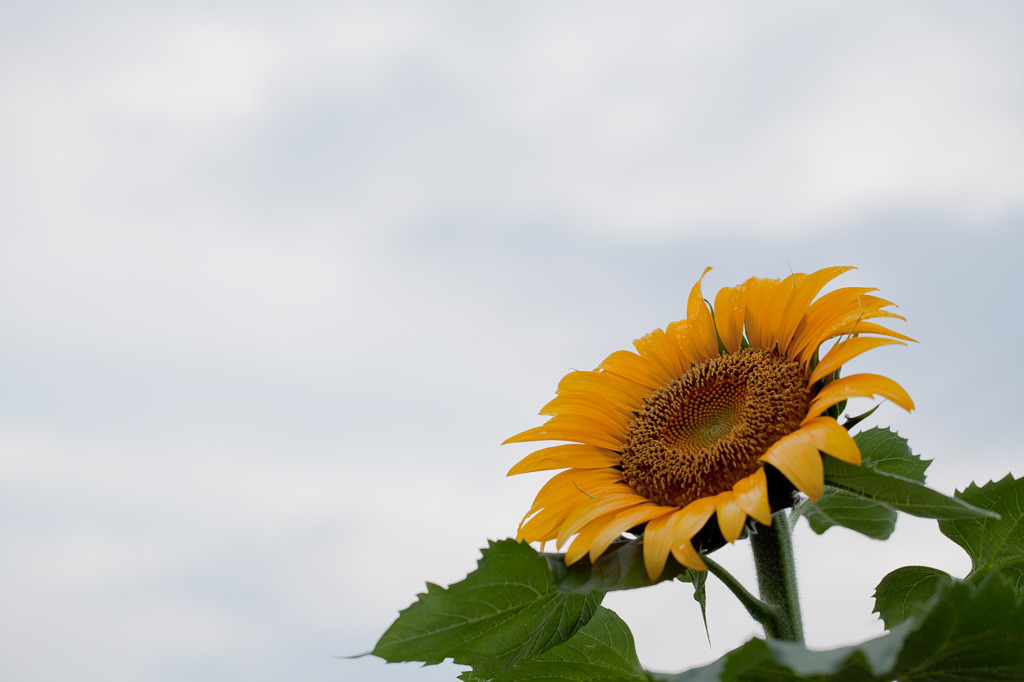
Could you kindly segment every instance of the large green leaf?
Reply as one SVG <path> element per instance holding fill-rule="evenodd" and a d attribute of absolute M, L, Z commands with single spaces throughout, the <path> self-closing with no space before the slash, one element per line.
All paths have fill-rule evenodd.
<path fill-rule="evenodd" d="M 952 680 L 1020 681 L 1024 667 L 1024 600 L 1016 595 L 1008 582 L 997 574 L 992 574 L 978 585 L 966 583 L 948 583 L 940 587 L 935 596 L 922 610 L 919 616 L 911 616 L 889 633 L 906 636 L 895 672 L 900 682 L 916 682 Z"/>
<path fill-rule="evenodd" d="M 943 521 L 939 523 L 940 531 L 966 550 L 972 559 L 973 569 L 967 580 L 976 580 L 989 571 L 999 571 L 1013 582 L 1018 593 L 1024 593 L 1024 478 L 1016 480 L 1010 474 L 999 481 L 994 481 L 980 487 L 972 483 L 965 491 L 955 493 L 956 497 L 974 505 L 1000 514 L 1000 519 L 967 519 Z"/>
<path fill-rule="evenodd" d="M 844 527 L 874 539 L 884 540 L 888 538 L 894 530 L 897 516 L 895 511 L 884 503 L 830 485 L 827 474 L 822 497 L 816 502 L 805 500 L 796 510 L 796 516 L 804 516 L 814 533 L 821 534 L 835 526 Z M 893 431 L 876 427 L 855 435 L 854 439 L 861 453 L 861 467 L 869 468 L 881 473 L 894 475 L 923 484 L 930 460 L 923 460 L 912 452 L 906 440 Z"/>
<path fill-rule="evenodd" d="M 823 455 L 825 481 L 826 485 L 915 516 L 944 520 L 965 518 L 996 517 L 993 513 L 974 506 L 960 499 L 949 497 L 926 487 L 917 481 L 876 468 L 870 463 L 857 466 Z"/>
<path fill-rule="evenodd" d="M 888 538 L 895 528 L 897 513 L 887 506 L 836 488 L 827 487 L 817 503 L 806 500 L 799 506 L 797 513 L 805 518 L 813 531 L 820 535 L 833 526 L 841 526 L 875 539 L 883 540 Z"/>
<path fill-rule="evenodd" d="M 951 577 L 945 572 L 935 568 L 920 566 L 906 566 L 894 570 L 884 577 L 875 590 L 875 605 L 874 612 L 878 613 L 887 629 L 891 629 L 925 604 L 935 593 L 940 585 L 952 581 Z"/>
<path fill-rule="evenodd" d="M 1024 593 L 1024 479 L 1014 480 L 1010 475 L 997 482 L 990 482 L 984 486 L 971 485 L 963 492 L 955 492 L 956 497 L 967 501 L 976 506 L 999 514 L 1000 518 L 968 519 L 940 521 L 939 526 L 944 534 L 965 549 L 972 559 L 973 569 L 966 579 L 975 583 L 991 572 L 998 572 L 1010 581 L 1018 595 Z M 935 568 L 916 566 L 898 568 L 886 576 L 876 588 L 875 607 L 887 628 L 891 628 L 927 601 L 941 584 L 953 580 L 948 574 Z"/>
<path fill-rule="evenodd" d="M 811 651 L 802 644 L 777 640 L 752 640 L 710 665 L 675 675 L 653 675 L 652 679 L 667 682 L 715 682 L 816 680 L 834 682 L 966 682 L 1019 681 L 1024 670 L 1024 601 L 1000 575 L 992 574 L 978 585 L 951 582 L 943 584 L 928 603 L 885 635 L 859 645 L 827 651 Z"/>
<path fill-rule="evenodd" d="M 626 624 L 612 611 L 600 606 L 596 613 L 587 624 L 566 641 L 493 677 L 481 677 L 478 671 L 464 672 L 459 679 L 472 682 L 487 680 L 491 682 L 538 682 L 542 681 L 587 682 L 607 681 L 636 682 L 647 682 L 648 678 L 637 657 L 633 637 Z"/>
<path fill-rule="evenodd" d="M 853 647 L 822 652 L 811 652 L 801 644 L 776 640 L 753 639 L 708 665 L 674 675 L 652 674 L 654 682 L 790 682 L 806 680 L 837 682 L 872 682 L 879 679 L 866 657 L 868 652 L 882 659 L 878 663 L 878 669 L 883 670 L 891 666 L 891 652 L 875 647 L 869 648 L 867 643 L 861 646 L 866 652 Z"/>
<path fill-rule="evenodd" d="M 449 657 L 456 663 L 472 666 L 477 674 L 488 676 L 496 675 L 569 639 L 595 614 L 604 593 L 568 594 L 557 589 L 545 559 L 527 544 L 505 540 L 490 543 L 474 571 L 464 580 L 445 589 L 428 583 L 426 593 L 404 611 L 379 640 L 372 653 L 391 662 L 414 661 L 435 664 Z"/>
<path fill-rule="evenodd" d="M 876 427 L 859 433 L 854 436 L 862 457 L 862 465 L 869 466 L 879 471 L 895 475 L 922 483 L 925 483 L 925 473 L 932 460 L 925 460 L 911 451 L 907 440 L 890 429 Z"/>

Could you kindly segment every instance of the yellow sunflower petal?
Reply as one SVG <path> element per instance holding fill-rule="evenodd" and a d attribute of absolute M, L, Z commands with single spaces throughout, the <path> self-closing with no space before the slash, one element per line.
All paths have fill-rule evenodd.
<path fill-rule="evenodd" d="M 827 309 L 831 309 L 840 301 L 844 301 L 849 300 L 851 296 L 855 299 L 859 297 L 863 298 L 880 290 L 876 287 L 853 287 L 852 286 L 838 288 L 819 297 L 812 305 L 812 310 Z"/>
<path fill-rule="evenodd" d="M 620 451 L 625 444 L 624 435 L 617 437 L 605 430 L 583 424 L 572 422 L 557 422 L 554 417 L 544 425 L 527 430 L 507 439 L 503 444 L 537 441 L 564 441 L 585 444 Z"/>
<path fill-rule="evenodd" d="M 566 375 L 559 383 L 556 393 L 561 394 L 569 392 L 592 393 L 599 394 L 612 401 L 621 402 L 628 406 L 643 406 L 643 400 L 652 390 L 626 378 L 609 372 L 601 371 L 574 371 Z"/>
<path fill-rule="evenodd" d="M 820 361 L 809 379 L 809 384 L 813 384 L 832 373 L 853 358 L 868 350 L 884 345 L 894 344 L 905 345 L 893 339 L 876 337 L 865 337 L 861 336 L 842 341 L 831 348 Z"/>
<path fill-rule="evenodd" d="M 566 518 L 584 502 L 594 497 L 622 490 L 624 486 L 618 482 L 596 484 L 586 480 L 581 484 L 575 481 L 567 486 L 564 478 L 552 487 L 551 482 L 542 489 L 534 503 L 520 524 L 517 538 L 532 541 L 543 541 L 552 540 L 557 537 L 557 529 L 565 522 Z M 578 474 L 577 469 L 562 474 Z"/>
<path fill-rule="evenodd" d="M 634 341 L 634 346 L 642 358 L 648 359 L 652 368 L 656 372 L 661 386 L 667 385 L 683 373 L 682 363 L 677 350 L 674 346 L 674 340 L 669 339 L 665 331 L 661 329 L 657 329 Z"/>
<path fill-rule="evenodd" d="M 687 306 L 687 319 L 692 319 L 702 314 L 706 313 L 710 314 L 707 309 L 702 291 L 702 281 L 707 274 L 712 270 L 712 266 L 706 266 L 698 280 L 692 288 L 688 297 Z"/>
<path fill-rule="evenodd" d="M 812 301 L 826 284 L 840 275 L 852 269 L 852 266 L 835 266 L 822 269 L 808 275 L 798 281 L 793 288 L 786 303 L 781 320 L 780 349 L 784 354 L 793 337 L 801 320 L 805 317 Z"/>
<path fill-rule="evenodd" d="M 566 565 L 571 565 L 575 563 L 588 553 L 595 538 L 616 515 L 618 511 L 611 511 L 598 516 L 590 521 L 579 533 L 575 538 L 566 552 L 565 561 Z"/>
<path fill-rule="evenodd" d="M 823 466 L 821 456 L 808 434 L 799 430 L 785 436 L 770 447 L 760 460 L 769 463 L 777 469 L 799 490 L 805 493 L 814 501 L 818 500 L 823 492 Z"/>
<path fill-rule="evenodd" d="M 727 542 L 732 543 L 741 535 L 747 515 L 740 505 L 736 495 L 733 491 L 727 491 L 716 496 L 716 512 L 719 527 L 724 538 Z"/>
<path fill-rule="evenodd" d="M 545 508 L 524 518 L 519 526 L 516 539 L 521 541 L 534 542 L 545 542 L 556 539 L 558 528 L 564 521 L 567 510 L 563 509 L 551 509 Z"/>
<path fill-rule="evenodd" d="M 717 339 L 714 335 L 714 325 L 709 316 L 704 322 L 696 321 L 692 323 L 688 320 L 682 320 L 669 324 L 665 330 L 674 345 L 674 351 L 681 361 L 684 373 L 692 367 L 718 355 L 717 344 Z M 707 338 L 715 338 L 715 348 L 710 356 L 707 342 Z M 694 340 L 703 338 L 704 342 L 698 343 Z"/>
<path fill-rule="evenodd" d="M 675 508 L 658 505 L 651 503 L 645 503 L 618 513 L 614 518 L 605 524 L 603 528 L 595 537 L 589 551 L 591 562 L 595 561 L 615 539 L 631 528 L 674 510 Z"/>
<path fill-rule="evenodd" d="M 686 505 L 676 517 L 673 529 L 673 536 L 676 543 L 688 541 L 703 528 L 715 511 L 716 503 L 714 498 L 700 498 Z"/>
<path fill-rule="evenodd" d="M 622 487 L 622 473 L 614 469 L 571 469 L 555 475 L 546 483 L 542 486 L 535 499 L 529 513 L 550 505 L 567 498 L 577 499 L 576 496 L 591 498 Z"/>
<path fill-rule="evenodd" d="M 874 288 L 854 287 L 845 287 L 823 295 L 812 303 L 800 323 L 790 345 L 788 356 L 793 357 L 805 354 L 809 357 L 821 342 L 819 338 L 823 330 L 835 320 L 844 318 L 852 311 L 861 310 L 859 301 L 870 292 L 878 290 Z"/>
<path fill-rule="evenodd" d="M 599 369 L 627 379 L 644 388 L 649 392 L 664 386 L 662 374 L 660 370 L 652 365 L 649 360 L 630 351 L 623 350 L 614 352 L 600 364 Z"/>
<path fill-rule="evenodd" d="M 714 311 L 715 321 L 718 333 L 727 352 L 734 353 L 740 349 L 743 332 L 745 309 L 745 290 L 742 285 L 737 287 L 722 288 L 715 297 Z"/>
<path fill-rule="evenodd" d="M 602 425 L 606 423 L 612 425 L 616 430 L 625 433 L 628 429 L 628 425 L 635 415 L 617 410 L 613 407 L 587 396 L 573 393 L 566 393 L 558 396 L 543 407 L 539 414 L 548 416 L 574 419 Z"/>
<path fill-rule="evenodd" d="M 861 334 L 880 334 L 909 342 L 916 343 L 917 341 L 910 337 L 891 330 L 878 324 L 865 321 L 860 321 L 856 327 L 856 333 Z"/>
<path fill-rule="evenodd" d="M 809 420 L 801 426 L 801 431 L 808 434 L 817 449 L 839 459 L 860 466 L 861 458 L 858 446 L 845 428 L 838 424 L 836 420 L 830 417 L 818 417 Z"/>
<path fill-rule="evenodd" d="M 904 317 L 896 313 L 873 307 L 852 311 L 845 316 L 833 318 L 830 322 L 819 324 L 820 332 L 816 341 L 818 345 L 828 340 L 839 336 L 859 334 L 864 333 L 861 327 L 866 321 L 877 318 L 887 318 L 905 321 Z"/>
<path fill-rule="evenodd" d="M 737 482 L 733 487 L 737 502 L 746 514 L 764 525 L 771 525 L 771 511 L 769 501 L 766 475 L 763 468 L 759 468 L 755 473 Z"/>
<path fill-rule="evenodd" d="M 648 499 L 631 492 L 609 493 L 582 502 L 565 520 L 558 530 L 558 541 L 560 545 L 600 515 L 613 511 L 621 511 L 640 504 L 649 503 Z"/>
<path fill-rule="evenodd" d="M 871 310 L 878 310 L 894 305 L 892 302 L 872 295 L 877 289 L 873 288 L 853 287 L 843 287 L 822 296 L 811 304 L 807 312 L 808 317 L 815 325 L 819 325 L 829 320 L 839 319 L 854 314 Z"/>
<path fill-rule="evenodd" d="M 677 510 L 652 519 L 648 522 L 643 535 L 643 550 L 645 566 L 649 578 L 653 581 L 663 572 L 673 540 L 673 531 L 677 517 L 683 510 Z"/>
<path fill-rule="evenodd" d="M 869 333 L 864 326 L 868 320 L 882 317 L 903 320 L 903 316 L 881 309 L 890 302 L 870 297 L 851 298 L 847 310 L 827 315 L 821 314 L 808 316 L 806 327 L 801 330 L 799 341 L 792 344 L 788 356 L 796 359 L 800 362 L 806 362 L 820 345 L 830 339 L 846 335 Z M 896 334 L 886 334 L 892 336 Z"/>
<path fill-rule="evenodd" d="M 592 469 L 617 466 L 620 461 L 618 454 L 609 450 L 587 445 L 573 444 L 566 444 L 541 449 L 530 454 L 509 470 L 507 476 L 530 472 L 565 468 Z"/>
<path fill-rule="evenodd" d="M 622 483 L 618 470 L 581 470 L 573 469 L 556 475 L 541 490 L 521 523 L 519 532 L 520 538 L 532 541 L 546 541 L 557 537 L 557 530 L 565 522 L 566 518 L 583 504 L 593 499 L 604 496 L 617 494 L 630 490 Z"/>
<path fill-rule="evenodd" d="M 865 397 L 872 398 L 879 395 L 908 411 L 914 410 L 914 404 L 910 397 L 898 383 L 884 376 L 873 374 L 856 374 L 836 380 L 824 386 L 818 394 L 812 401 L 808 409 L 808 417 L 805 422 L 820 415 L 830 407 L 850 398 L 857 397 Z"/>
<path fill-rule="evenodd" d="M 606 434 L 624 443 L 629 431 L 629 426 L 635 417 L 632 412 L 628 415 L 585 400 L 560 396 L 553 401 L 547 404 L 544 409 L 549 419 L 545 426 L 550 427 L 561 427 L 565 425 L 573 425 L 586 428 Z"/>
<path fill-rule="evenodd" d="M 695 550 L 690 542 L 685 542 L 679 545 L 673 545 L 671 549 L 674 558 L 681 564 L 689 568 L 696 570 L 706 570 L 707 566 Z"/>
<path fill-rule="evenodd" d="M 704 299 L 701 286 L 703 279 L 712 268 L 707 267 L 697 282 L 692 288 L 688 298 L 686 324 L 686 348 L 691 349 L 701 358 L 713 358 L 719 355 L 717 338 L 713 319 Z"/>
<path fill-rule="evenodd" d="M 838 325 L 846 334 L 850 326 L 857 321 L 886 307 L 893 305 L 891 301 L 868 295 L 877 289 L 858 287 L 844 287 L 828 293 L 815 300 L 808 309 L 790 346 L 788 356 L 809 355 L 828 338 L 827 330 Z"/>
<path fill-rule="evenodd" d="M 773 331 L 779 312 L 776 306 L 774 293 L 779 284 L 779 280 L 756 278 L 750 278 L 745 282 L 746 300 L 744 325 L 751 347 L 771 349 L 774 345 L 774 336 Z"/>
<path fill-rule="evenodd" d="M 615 422 L 625 418 L 630 421 L 641 406 L 635 403 L 628 403 L 624 400 L 612 399 L 597 396 L 590 392 L 575 390 L 565 391 L 544 406 L 539 414 L 547 416 L 555 416 L 562 414 L 580 413 L 595 418 L 605 418 Z"/>

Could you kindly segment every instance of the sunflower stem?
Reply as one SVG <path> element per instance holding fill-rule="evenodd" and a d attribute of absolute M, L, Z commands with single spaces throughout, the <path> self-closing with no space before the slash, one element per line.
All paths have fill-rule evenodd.
<path fill-rule="evenodd" d="M 733 576 L 725 569 L 707 556 L 701 556 L 708 567 L 708 571 L 719 579 L 737 598 L 752 617 L 763 625 L 767 622 L 777 620 L 779 616 L 779 609 L 762 601 L 753 595 Z"/>
<path fill-rule="evenodd" d="M 790 527 L 785 510 L 773 514 L 771 527 L 755 523 L 755 532 L 750 535 L 761 600 L 777 609 L 777 618 L 761 622 L 767 636 L 772 638 L 803 642 L 803 630 Z"/>

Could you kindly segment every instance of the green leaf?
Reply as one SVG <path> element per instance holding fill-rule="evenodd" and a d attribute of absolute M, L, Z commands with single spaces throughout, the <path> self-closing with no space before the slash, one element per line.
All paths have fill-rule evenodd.
<path fill-rule="evenodd" d="M 496 675 L 569 639 L 594 615 L 603 597 L 603 593 L 569 594 L 557 590 L 545 559 L 528 545 L 510 540 L 489 543 L 478 563 L 478 568 L 463 580 L 446 589 L 428 583 L 426 593 L 404 611 L 384 634 L 371 653 L 391 662 L 412 661 L 434 664 L 451 657 L 455 663 L 472 666 L 477 674 L 488 676 Z"/>
<path fill-rule="evenodd" d="M 1010 475 L 997 482 L 990 482 L 984 486 L 971 485 L 963 492 L 956 491 L 955 496 L 976 506 L 1000 514 L 998 519 L 968 519 L 940 521 L 940 530 L 948 537 L 965 549 L 972 559 L 973 569 L 966 579 L 975 583 L 991 572 L 1001 573 L 1013 586 L 1017 594 L 1024 594 L 1024 479 L 1014 480 Z M 891 628 L 927 601 L 940 585 L 953 579 L 944 572 L 930 567 L 910 566 L 895 570 L 880 581 L 875 593 L 875 607 L 887 628 Z"/>
<path fill-rule="evenodd" d="M 633 682 L 647 682 L 648 678 L 638 660 L 633 637 L 627 625 L 612 611 L 599 606 L 596 615 L 570 639 L 493 677 L 480 677 L 476 671 L 461 674 L 460 679 L 470 681 L 486 679 L 492 682 L 577 682 L 610 681 Z"/>
<path fill-rule="evenodd" d="M 760 682 L 791 682 L 801 680 L 828 680 L 832 682 L 870 682 L 884 679 L 885 671 L 894 667 L 897 650 L 889 641 L 887 646 L 872 646 L 877 640 L 873 640 L 857 647 L 849 647 L 828 651 L 810 651 L 800 643 L 777 640 L 753 639 L 711 664 L 674 675 L 652 675 L 655 682 L 745 682 L 753 680 Z"/>
<path fill-rule="evenodd" d="M 593 564 L 585 557 L 568 568 L 561 553 L 543 553 L 557 589 L 570 594 L 589 594 L 594 591 L 606 592 L 644 587 L 675 578 L 688 581 L 688 570 L 669 555 L 664 572 L 654 581 L 649 580 L 644 563 L 642 540 L 638 538 L 633 540 L 617 540 Z"/>
<path fill-rule="evenodd" d="M 959 499 L 949 497 L 926 487 L 917 481 L 884 471 L 869 461 L 858 467 L 826 455 L 823 456 L 825 481 L 826 485 L 915 516 L 938 519 L 952 519 L 986 517 L 996 517 L 994 513 L 979 508 Z M 894 466 L 891 460 L 882 467 Z"/>
<path fill-rule="evenodd" d="M 617 540 L 593 564 L 585 557 L 571 566 L 566 567 L 563 553 L 546 553 L 542 555 L 548 563 L 548 568 L 553 577 L 556 588 L 568 594 L 589 594 L 595 591 L 606 592 L 646 587 L 671 579 L 692 583 L 694 588 L 694 599 L 700 605 L 706 632 L 710 638 L 707 628 L 705 583 L 707 578 L 707 571 L 697 571 L 681 565 L 670 554 L 663 572 L 654 582 L 648 578 L 644 561 L 642 539 Z"/>
<path fill-rule="evenodd" d="M 827 488 L 817 503 L 806 500 L 800 505 L 798 513 L 806 518 L 812 530 L 819 535 L 834 526 L 841 526 L 878 540 L 887 539 L 894 530 L 897 516 L 895 511 L 884 505 L 836 488 Z"/>
<path fill-rule="evenodd" d="M 951 582 L 940 585 L 938 591 L 922 608 L 884 635 L 859 645 L 827 651 L 812 651 L 797 642 L 753 639 L 710 665 L 675 675 L 652 675 L 652 679 L 664 682 L 736 682 L 754 680 L 766 682 L 803 680 L 865 682 L 966 682 L 1019 681 L 1024 667 L 1024 602 L 1000 574 L 992 574 L 978 585 Z"/>
<path fill-rule="evenodd" d="M 925 460 L 911 451 L 907 440 L 888 428 L 876 427 L 854 435 L 854 439 L 861 451 L 862 465 L 869 466 L 879 471 L 923 483 L 925 482 L 925 473 L 932 460 Z"/>
<path fill-rule="evenodd" d="M 891 629 L 929 601 L 941 585 L 952 581 L 951 577 L 945 572 L 935 568 L 919 566 L 905 566 L 891 572 L 885 576 L 876 588 L 874 596 L 875 600 L 874 612 L 878 613 L 886 628 Z"/>
<path fill-rule="evenodd" d="M 816 502 L 804 501 L 796 510 L 796 516 L 805 516 L 814 533 L 821 534 L 835 526 L 841 526 L 875 539 L 881 540 L 888 539 L 895 527 L 897 513 L 887 504 L 830 484 L 827 467 L 823 496 Z M 889 429 L 873 428 L 853 436 L 860 450 L 862 459 L 861 468 L 923 483 L 930 460 L 923 460 L 912 452 L 906 440 Z M 830 466 L 830 458 L 826 458 L 826 467 Z"/>
<path fill-rule="evenodd" d="M 1001 480 L 989 483 L 980 487 L 972 483 L 965 491 L 955 493 L 957 498 L 976 506 L 1000 514 L 1000 519 L 969 519 L 942 521 L 939 525 L 941 532 L 966 550 L 972 559 L 973 569 L 966 579 L 976 581 L 989 571 L 999 571 L 1014 583 L 1017 594 L 1024 593 L 1024 478 L 1015 480 L 1010 474 Z"/>
<path fill-rule="evenodd" d="M 896 671 L 896 677 L 902 682 L 916 682 L 950 680 L 1000 680 L 1019 682 L 1024 665 L 1024 600 L 1016 595 L 1008 582 L 999 574 L 992 574 L 979 584 L 953 583 L 943 585 L 918 616 L 912 616 L 889 633 L 905 636 Z"/>

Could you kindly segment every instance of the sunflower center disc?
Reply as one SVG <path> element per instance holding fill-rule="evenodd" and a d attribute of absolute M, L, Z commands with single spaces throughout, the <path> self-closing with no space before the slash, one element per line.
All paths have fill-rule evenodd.
<path fill-rule="evenodd" d="M 638 493 L 659 504 L 678 506 L 731 489 L 736 482 L 756 472 L 760 465 L 757 459 L 780 438 L 798 429 L 807 412 L 810 396 L 802 366 L 774 352 L 760 349 L 746 349 L 707 361 L 651 395 L 642 410 L 631 424 L 621 462 L 623 478 Z"/>

